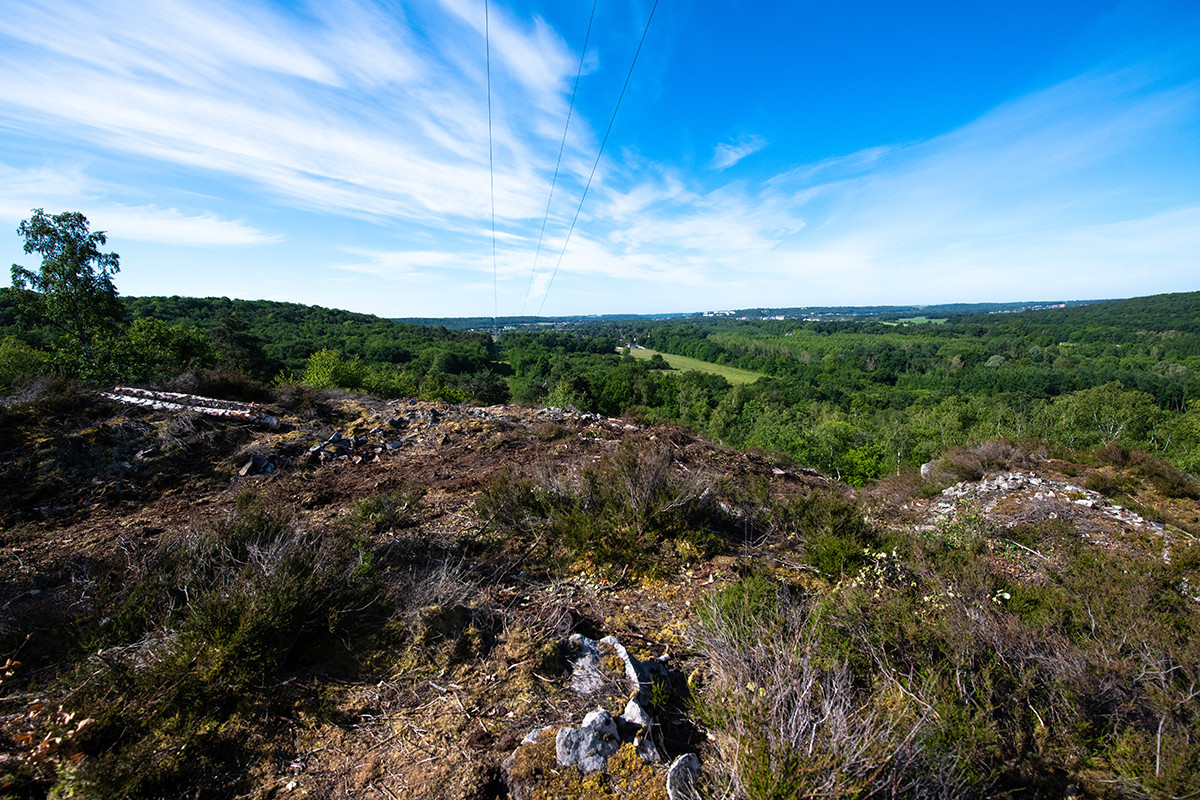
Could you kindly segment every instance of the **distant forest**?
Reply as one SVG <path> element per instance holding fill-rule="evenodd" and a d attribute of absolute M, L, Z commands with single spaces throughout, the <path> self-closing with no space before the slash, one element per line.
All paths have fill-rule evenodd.
<path fill-rule="evenodd" d="M 734 316 L 612 317 L 509 330 L 499 335 L 409 324 L 362 314 L 279 302 L 167 297 L 123 298 L 133 332 L 107 361 L 96 361 L 86 374 L 55 357 L 53 331 L 21 326 L 8 301 L 0 297 L 0 388 L 12 388 L 41 373 L 94 380 L 167 384 L 185 374 L 207 376 L 208 385 L 246 393 L 286 382 L 460 402 L 546 404 L 635 417 L 649 423 L 678 423 L 726 444 L 780 451 L 809 466 L 859 485 L 910 468 L 958 446 L 998 437 L 1053 451 L 1115 446 L 1154 452 L 1193 474 L 1200 473 L 1200 293 L 1185 293 L 1020 312 L 953 314 L 924 307 L 922 316 L 946 314 L 941 325 L 903 322 L 906 309 L 852 319 L 739 319 Z M 760 373 L 758 381 L 736 387 L 708 371 L 671 371 L 662 360 L 634 359 L 622 350 L 631 345 Z"/>

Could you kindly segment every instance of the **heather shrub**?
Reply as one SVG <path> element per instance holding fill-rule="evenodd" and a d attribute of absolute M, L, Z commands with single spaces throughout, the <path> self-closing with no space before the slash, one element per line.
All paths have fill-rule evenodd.
<path fill-rule="evenodd" d="M 662 447 L 625 445 L 608 458 L 568 476 L 547 471 L 532 476 L 503 478 L 491 485 L 477 504 L 476 512 L 507 534 L 519 536 L 529 546 L 522 559 L 535 561 L 554 571 L 577 561 L 606 569 L 645 572 L 718 553 L 736 533 L 738 523 L 697 480 L 674 468 L 670 451 Z"/>
<path fill-rule="evenodd" d="M 237 514 L 208 530 L 187 531 L 166 539 L 117 587 L 103 605 L 110 613 L 92 622 L 85 643 L 91 654 L 61 680 L 74 688 L 63 704 L 79 718 L 92 721 L 74 739 L 81 757 L 56 788 L 66 795 L 138 797 L 227 796 L 248 779 L 239 769 L 245 751 L 271 732 L 261 721 L 290 707 L 286 676 L 307 662 L 327 663 L 346 647 L 341 642 L 378 611 L 379 586 L 370 553 L 363 543 L 335 532 L 311 533 L 296 530 L 286 516 L 264 508 L 249 494 L 239 499 Z"/>

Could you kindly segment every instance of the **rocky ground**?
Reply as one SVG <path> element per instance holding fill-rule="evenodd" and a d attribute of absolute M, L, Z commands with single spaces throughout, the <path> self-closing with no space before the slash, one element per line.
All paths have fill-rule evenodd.
<path fill-rule="evenodd" d="M 436 541 L 418 607 L 397 650 L 357 642 L 291 670 L 285 679 L 287 702 L 268 718 L 240 722 L 255 738 L 238 757 L 242 797 L 545 797 L 562 767 L 521 755 L 514 780 L 514 754 L 531 731 L 575 726 L 599 704 L 619 714 L 631 696 L 653 689 L 619 674 L 584 693 L 573 687 L 571 635 L 615 636 L 637 662 L 663 664 L 665 687 L 682 698 L 706 668 L 689 650 L 689 629 L 707 593 L 745 573 L 750 562 L 802 577 L 804 567 L 747 521 L 743 542 L 711 557 L 681 559 L 675 569 L 593 569 L 583 562 L 555 575 L 525 574 L 521 553 L 507 553 L 504 570 L 469 561 L 474 543 L 494 534 L 477 501 L 496 480 L 514 475 L 561 479 L 605 459 L 627 444 L 669 451 L 672 473 L 712 484 L 746 488 L 743 496 L 783 500 L 814 491 L 853 492 L 783 459 L 729 450 L 674 430 L 563 410 L 498 406 L 483 408 L 298 391 L 267 407 L 279 425 L 124 405 L 93 394 L 6 405 L 0 438 L 0 632 L 9 668 L 0 685 L 0 769 L 25 776 L 11 791 L 42 793 L 87 753 L 65 741 L 73 724 L 51 726 L 49 716 L 69 713 L 70 699 L 50 689 L 68 661 L 86 658 L 59 636 L 87 612 L 105 580 L 134 568 L 164 538 L 212 526 L 229 517 L 249 490 L 268 508 L 285 510 L 298 530 L 349 524 L 360 501 L 393 497 L 386 524 L 368 526 L 375 553 Z M 1170 500 L 1130 487 L 1132 510 L 1085 486 L 1090 475 L 1119 476 L 1121 470 L 1026 457 L 1018 463 L 939 489 L 910 476 L 883 484 L 860 498 L 865 513 L 880 526 L 913 532 L 973 524 L 1004 532 L 1055 519 L 1067 520 L 1097 548 L 1155 547 L 1169 560 L 1174 544 L 1193 541 L 1200 521 L 1195 500 Z M 629 764 L 605 786 L 571 784 L 577 796 L 665 796 L 666 764 L 689 752 L 708 758 L 707 738 L 682 701 L 657 703 L 654 742 L 663 762 L 644 768 Z M 1035 581 L 1053 565 L 1054 552 L 1041 552 L 1016 537 L 994 554 L 1023 580 Z"/>

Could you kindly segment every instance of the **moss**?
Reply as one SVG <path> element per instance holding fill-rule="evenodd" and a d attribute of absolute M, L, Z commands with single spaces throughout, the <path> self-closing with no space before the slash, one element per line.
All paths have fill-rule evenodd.
<path fill-rule="evenodd" d="M 564 725 L 543 731 L 536 742 L 521 745 L 514 751 L 511 764 L 508 770 L 510 779 L 515 783 L 524 785 L 558 771 L 555 741 L 556 734 Z"/>
<path fill-rule="evenodd" d="M 586 774 L 574 767 L 559 767 L 556 756 L 555 739 L 559 728 L 552 728 L 543 732 L 535 743 L 522 745 L 514 752 L 509 774 L 511 782 L 528 787 L 532 800 L 651 800 L 666 800 L 665 772 L 646 763 L 631 744 L 626 743 L 607 762 L 606 770 Z"/>
<path fill-rule="evenodd" d="M 513 624 L 505 634 L 502 654 L 503 660 L 520 684 L 526 688 L 533 686 L 537 680 L 535 675 L 544 679 L 561 673 L 566 665 L 562 646 L 559 640 L 549 637 L 524 624 Z"/>
<path fill-rule="evenodd" d="M 607 761 L 607 772 L 611 782 L 612 796 L 616 797 L 639 798 L 643 800 L 667 800 L 665 773 L 653 767 L 644 761 L 633 746 L 627 742 Z"/>

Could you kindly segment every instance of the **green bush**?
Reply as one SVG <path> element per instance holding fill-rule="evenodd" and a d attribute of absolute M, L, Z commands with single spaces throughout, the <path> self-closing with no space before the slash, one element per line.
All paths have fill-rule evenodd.
<path fill-rule="evenodd" d="M 61 682 L 74 687 L 67 705 L 79 715 L 95 721 L 79 735 L 78 747 L 88 757 L 64 775 L 55 790 L 66 796 L 145 797 L 228 796 L 247 780 L 240 768 L 244 751 L 269 733 L 262 721 L 287 710 L 287 675 L 300 665 L 345 649 L 340 641 L 365 620 L 380 592 L 370 553 L 362 543 L 337 533 L 307 533 L 294 529 L 287 517 L 263 509 L 252 496 L 243 496 L 236 515 L 209 530 L 185 533 L 167 540 L 147 562 L 145 570 L 126 584 L 111 616 L 96 621 L 89 645 L 95 652 Z"/>
<path fill-rule="evenodd" d="M 349 519 L 352 526 L 370 533 L 376 533 L 408 526 L 413 524 L 412 510 L 425 494 L 424 488 L 413 491 L 397 490 L 372 498 L 361 499 L 351 503 Z"/>
<path fill-rule="evenodd" d="M 26 383 L 38 376 L 46 373 L 51 360 L 51 355 L 28 346 L 11 335 L 0 339 L 0 391 L 4 391 Z"/>
<path fill-rule="evenodd" d="M 694 480 L 673 468 L 670 451 L 661 446 L 648 447 L 626 444 L 611 456 L 567 479 L 544 473 L 536 479 L 504 478 L 492 485 L 477 504 L 476 511 L 509 534 L 519 535 L 548 569 L 560 569 L 577 559 L 605 569 L 652 572 L 662 566 L 710 556 L 721 551 L 736 534 L 737 522 Z"/>
<path fill-rule="evenodd" d="M 785 507 L 777 511 L 776 525 L 801 542 L 803 554 L 807 563 L 825 575 L 834 577 L 857 571 L 869 558 L 869 554 L 879 550 L 892 548 L 893 542 L 864 520 L 863 511 L 855 501 L 834 490 L 813 492 L 798 497 Z"/>
<path fill-rule="evenodd" d="M 1064 521 L 995 532 L 966 507 L 950 521 L 892 551 L 870 551 L 832 582 L 811 584 L 805 594 L 792 594 L 760 572 L 713 592 L 699 612 L 695 647 L 707 674 L 695 708 L 717 749 L 707 766 L 733 797 L 987 797 L 999 795 L 1060 796 L 1073 784 L 1081 797 L 1180 797 L 1199 784 L 1200 701 L 1200 646 L 1194 634 L 1200 615 L 1194 600 L 1200 546 L 1177 541 L 1164 562 L 1160 546 L 1106 550 L 1085 542 Z M 1037 557 L 1006 542 L 1007 538 L 1042 552 L 1036 576 L 1011 566 Z"/>
<path fill-rule="evenodd" d="M 845 632 L 831 627 L 819 604 L 792 596 L 755 575 L 711 595 L 701 613 L 696 646 L 706 667 L 706 680 L 695 702 L 695 713 L 708 729 L 717 750 L 706 766 L 718 781 L 732 784 L 733 796 L 767 800 L 801 797 L 868 798 L 891 797 L 964 797 L 971 782 L 958 755 L 951 749 L 934 750 L 928 747 L 938 723 L 922 687 L 887 667 L 883 652 L 870 660 L 878 675 L 857 674 L 846 659 L 834 655 Z"/>
<path fill-rule="evenodd" d="M 338 350 L 322 349 L 310 355 L 299 381 L 315 389 L 330 388 L 338 388 L 356 390 L 363 388 L 365 369 L 357 356 L 346 358 Z"/>
<path fill-rule="evenodd" d="M 1167 498 L 1180 499 L 1200 499 L 1200 483 L 1166 461 L 1144 452 L 1134 453 L 1134 461 L 1137 473 L 1144 478 L 1158 491 Z"/>

